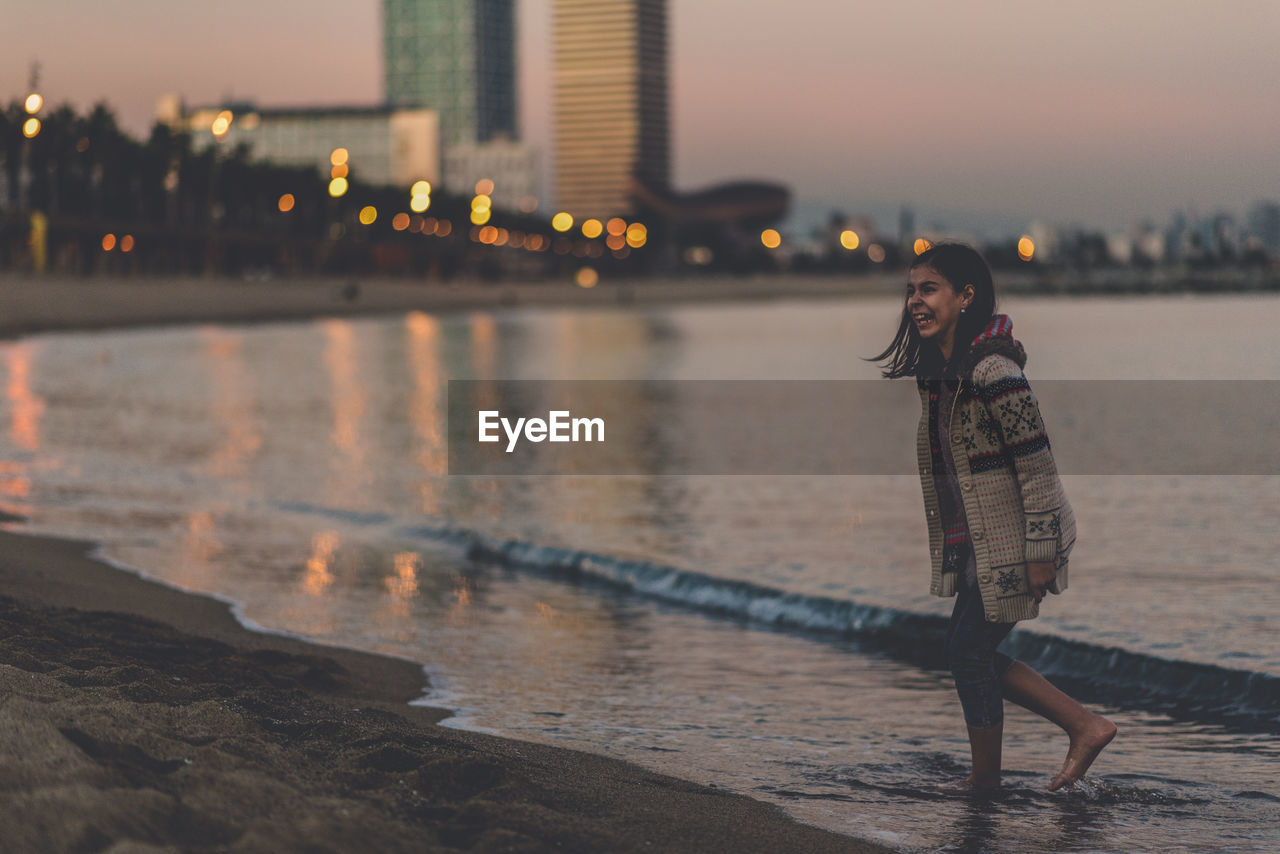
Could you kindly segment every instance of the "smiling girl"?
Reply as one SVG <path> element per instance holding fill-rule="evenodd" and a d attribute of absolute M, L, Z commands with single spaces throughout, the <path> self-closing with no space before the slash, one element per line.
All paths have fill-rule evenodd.
<path fill-rule="evenodd" d="M 1067 587 L 1068 558 L 1075 539 L 1075 519 L 1058 476 L 1036 400 L 1022 370 L 1027 358 L 1007 316 L 998 314 L 991 272 L 981 254 L 967 245 L 942 242 L 917 257 L 909 271 L 902 319 L 892 344 L 879 356 L 886 378 L 915 377 L 922 400 L 917 449 L 932 562 L 931 593 L 941 597 L 956 597 L 945 648 L 967 725 L 973 763 L 971 776 L 954 785 L 968 789 L 992 789 L 1000 785 L 1004 697 L 1052 721 L 1069 735 L 1067 759 L 1048 787 L 1051 791 L 1080 779 L 1117 731 L 1113 723 L 1081 706 L 1030 667 L 996 650 L 1017 621 L 1035 618 L 1046 593 L 1062 593 Z"/>

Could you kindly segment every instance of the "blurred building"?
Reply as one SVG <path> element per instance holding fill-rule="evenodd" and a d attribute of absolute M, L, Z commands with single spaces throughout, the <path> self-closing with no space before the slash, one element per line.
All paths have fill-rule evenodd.
<path fill-rule="evenodd" d="M 468 193 L 481 181 L 492 182 L 491 196 L 495 207 L 504 209 L 531 212 L 537 207 L 537 164 L 535 152 L 529 145 L 509 140 L 495 140 L 487 143 L 457 144 L 446 146 L 443 165 L 444 184 L 451 192 Z"/>
<path fill-rule="evenodd" d="M 1251 236 L 1255 238 L 1268 253 L 1274 256 L 1280 255 L 1280 205 L 1273 202 L 1259 202 L 1250 209 L 1248 216 L 1248 229 Z"/>
<path fill-rule="evenodd" d="M 258 109 L 251 104 L 233 104 L 187 109 L 177 96 L 166 96 L 157 104 L 157 120 L 174 129 L 192 134 L 197 149 L 220 143 L 230 149 L 240 145 L 247 146 L 251 159 L 289 165 L 314 166 L 324 174 L 329 174 L 331 154 L 338 148 L 346 148 L 351 177 L 364 183 L 408 186 L 420 179 L 437 182 L 441 179 L 437 115 L 428 109 L 400 109 L 383 106 L 363 107 L 318 107 Z M 221 116 L 228 121 L 222 133 L 214 135 L 215 124 Z"/>
<path fill-rule="evenodd" d="M 666 0 L 555 0 L 553 15 L 554 73 L 554 178 L 558 207 L 580 218 L 632 213 L 634 182 L 662 193 L 670 187 L 670 159 Z"/>
<path fill-rule="evenodd" d="M 513 0 L 382 0 L 383 17 L 385 101 L 393 107 L 428 108 L 437 112 L 444 144 L 481 143 L 497 138 L 517 139 L 515 64 L 516 37 Z"/>
<path fill-rule="evenodd" d="M 382 0 L 385 101 L 395 108 L 426 108 L 438 113 L 442 155 L 441 176 L 444 189 L 458 194 L 470 193 L 479 180 L 494 182 L 493 202 L 500 207 L 528 206 L 537 193 L 536 155 L 532 148 L 518 141 L 517 102 L 515 64 L 516 36 L 513 0 Z"/>

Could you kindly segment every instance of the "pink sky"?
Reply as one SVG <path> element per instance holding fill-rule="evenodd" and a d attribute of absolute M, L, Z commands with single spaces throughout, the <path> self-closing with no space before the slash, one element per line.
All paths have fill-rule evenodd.
<path fill-rule="evenodd" d="M 783 5 L 745 0 L 671 0 L 675 179 L 685 190 L 735 176 L 767 178 L 787 183 L 801 204 L 837 206 L 848 212 L 910 204 L 921 210 L 969 210 L 1051 222 L 1078 220 L 1114 228 L 1148 216 L 1162 221 L 1174 208 L 1242 212 L 1258 198 L 1280 199 L 1280 111 L 1271 92 L 1280 76 L 1280 56 L 1271 41 L 1280 28 L 1280 4 L 1264 0 L 1210 4 L 1180 0 L 1078 0 L 1069 4 L 1002 0 L 970 4 L 915 2 L 863 4 L 840 0 L 791 0 Z M 157 96 L 178 91 L 194 104 L 232 95 L 264 105 L 373 102 L 381 96 L 379 3 L 374 0 L 224 0 L 217 4 L 145 0 L 111 3 L 82 0 L 5 0 L 7 24 L 0 33 L 0 98 L 23 95 L 29 62 L 38 57 L 43 65 L 42 90 L 52 102 L 111 102 L 127 127 L 140 134 L 149 126 Z M 525 138 L 545 148 L 549 142 L 550 0 L 519 1 L 522 124 Z"/>

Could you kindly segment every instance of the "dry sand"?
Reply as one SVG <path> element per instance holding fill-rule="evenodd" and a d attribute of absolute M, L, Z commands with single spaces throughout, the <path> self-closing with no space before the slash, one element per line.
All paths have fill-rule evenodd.
<path fill-rule="evenodd" d="M 605 281 L 588 290 L 565 281 L 506 283 L 463 282 L 446 284 L 405 279 L 307 279 L 256 281 L 224 279 L 71 278 L 0 273 L 0 336 L 64 329 L 85 329 L 179 323 L 252 322 L 332 316 L 391 314 L 414 310 L 441 312 L 520 306 L 608 307 L 686 302 L 775 299 L 800 297 L 836 298 L 867 294 L 897 294 L 901 277 L 898 273 L 858 277 L 832 276 L 773 276 Z"/>

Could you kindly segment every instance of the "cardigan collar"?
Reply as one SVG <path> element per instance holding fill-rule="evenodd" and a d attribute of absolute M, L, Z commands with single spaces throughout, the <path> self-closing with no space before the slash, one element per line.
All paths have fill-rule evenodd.
<path fill-rule="evenodd" d="M 1012 336 L 1012 321 L 1007 315 L 999 314 L 993 316 L 985 329 L 970 344 L 960 363 L 956 376 L 971 381 L 974 368 L 985 357 L 995 354 L 1008 357 L 1021 368 L 1025 367 L 1027 358 L 1023 345 Z"/>

